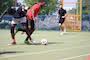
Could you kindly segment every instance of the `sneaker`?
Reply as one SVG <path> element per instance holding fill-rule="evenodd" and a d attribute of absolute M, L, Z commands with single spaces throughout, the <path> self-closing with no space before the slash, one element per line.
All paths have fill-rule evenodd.
<path fill-rule="evenodd" d="M 10 44 L 15 45 L 16 45 L 16 42 L 13 42 Z"/>
<path fill-rule="evenodd" d="M 11 44 L 7 44 L 10 45 L 16 45 L 16 42 L 12 42 Z"/>
<path fill-rule="evenodd" d="M 60 35 L 63 35 L 64 33 L 65 32 L 61 32 Z"/>
<path fill-rule="evenodd" d="M 38 42 L 34 40 L 30 42 L 32 43 L 30 44 L 37 44 Z"/>
<path fill-rule="evenodd" d="M 30 42 L 28 41 L 24 41 L 25 44 L 30 44 Z"/>
<path fill-rule="evenodd" d="M 22 36 L 25 32 L 21 32 Z"/>

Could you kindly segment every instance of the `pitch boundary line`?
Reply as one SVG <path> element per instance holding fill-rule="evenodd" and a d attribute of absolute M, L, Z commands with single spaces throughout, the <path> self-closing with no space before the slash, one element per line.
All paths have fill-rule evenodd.
<path fill-rule="evenodd" d="M 89 54 L 85 54 L 77 56 L 70 57 L 61 59 L 58 60 L 68 60 L 77 58 L 86 56 L 90 55 L 90 52 Z"/>
<path fill-rule="evenodd" d="M 44 51 L 36 52 L 24 53 L 13 55 L 1 55 L 0 59 L 1 58 L 6 58 L 15 57 L 28 55 L 35 55 L 42 54 L 49 53 L 57 51 L 62 51 L 66 50 L 79 48 L 90 47 L 90 45 L 86 45 L 88 46 L 84 46 L 74 47 L 67 48 L 59 49 L 48 50 Z M 66 58 L 64 59 L 68 59 L 70 58 Z M 73 58 L 72 56 L 71 58 Z M 81 54 L 81 56 L 82 56 L 82 55 Z M 77 57 L 77 56 L 76 55 L 76 57 Z"/>

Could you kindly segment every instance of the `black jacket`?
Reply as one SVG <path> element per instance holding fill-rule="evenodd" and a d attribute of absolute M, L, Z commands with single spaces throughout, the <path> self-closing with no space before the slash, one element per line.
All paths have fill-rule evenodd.
<path fill-rule="evenodd" d="M 65 11 L 67 10 L 65 10 L 62 8 L 61 7 L 58 11 L 59 16 L 61 19 L 63 15 L 64 17 L 67 12 Z"/>
<path fill-rule="evenodd" d="M 25 8 L 23 12 L 22 9 L 22 7 L 17 8 L 19 9 L 14 8 L 10 8 L 8 11 L 8 13 L 14 17 L 15 18 L 21 18 L 26 16 L 27 9 L 26 11 Z"/>

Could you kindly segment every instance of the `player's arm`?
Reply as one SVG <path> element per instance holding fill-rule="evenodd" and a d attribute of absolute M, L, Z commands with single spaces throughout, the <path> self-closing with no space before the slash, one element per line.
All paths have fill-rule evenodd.
<path fill-rule="evenodd" d="M 37 17 L 34 16 L 35 13 L 33 9 L 32 12 L 33 19 L 36 23 Z M 38 13 L 37 12 L 37 14 L 38 14 Z"/>
<path fill-rule="evenodd" d="M 61 17 L 64 18 L 68 15 L 66 13 L 64 16 Z"/>
<path fill-rule="evenodd" d="M 67 13 L 65 9 L 64 12 L 64 16 L 61 17 L 64 18 L 68 15 L 65 13 Z"/>
<path fill-rule="evenodd" d="M 60 8 L 58 11 L 58 15 L 60 15 Z"/>
<path fill-rule="evenodd" d="M 34 14 L 34 10 L 32 8 L 31 12 L 32 10 L 32 15 L 34 21 L 35 19 Z"/>

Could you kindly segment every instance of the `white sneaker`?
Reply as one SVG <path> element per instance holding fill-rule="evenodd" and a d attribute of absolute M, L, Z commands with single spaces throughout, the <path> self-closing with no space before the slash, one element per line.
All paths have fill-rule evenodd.
<path fill-rule="evenodd" d="M 37 43 L 35 40 L 31 43 Z"/>
<path fill-rule="evenodd" d="M 59 23 L 59 26 L 61 26 L 61 23 Z"/>
<path fill-rule="evenodd" d="M 60 35 L 63 35 L 64 33 L 65 32 L 61 32 Z"/>

